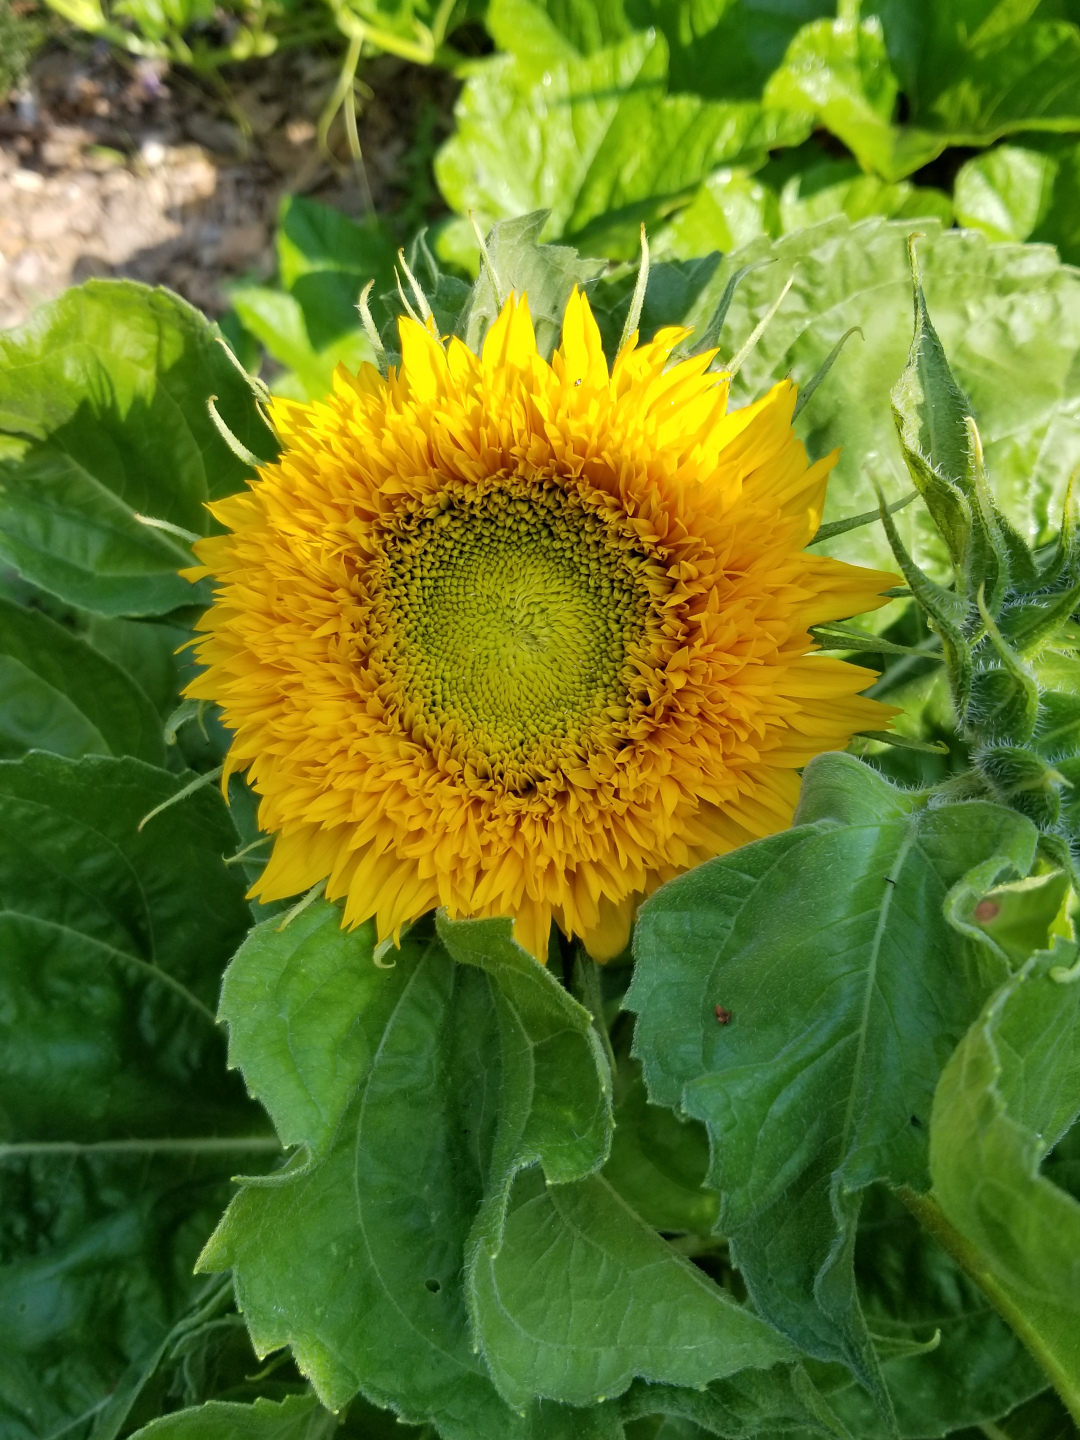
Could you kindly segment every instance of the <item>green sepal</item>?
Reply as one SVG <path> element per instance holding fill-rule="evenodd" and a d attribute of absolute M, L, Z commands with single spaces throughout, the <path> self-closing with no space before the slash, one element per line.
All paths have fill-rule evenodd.
<path fill-rule="evenodd" d="M 1070 620 L 1080 600 L 1080 581 L 1069 589 L 1057 594 L 1042 595 L 1015 606 L 999 616 L 999 628 L 1013 650 L 1021 657 L 1027 659 L 1037 655 L 1040 650 L 1059 636 L 1062 626 Z"/>
<path fill-rule="evenodd" d="M 832 368 L 849 338 L 854 334 L 858 333 L 861 339 L 865 339 L 861 326 L 855 325 L 848 328 L 836 343 L 813 376 L 800 388 L 792 416 L 793 423 Z"/>
<path fill-rule="evenodd" d="M 1031 665 L 1013 649 L 1000 630 L 986 605 L 981 586 L 976 600 L 987 636 L 978 648 L 976 657 L 981 663 L 973 672 L 970 703 L 964 718 L 968 725 L 992 740 L 1025 745 L 1034 735 L 1039 709 L 1039 686 Z M 986 665 L 986 661 L 995 659 L 1001 663 Z"/>
<path fill-rule="evenodd" d="M 915 236 L 910 236 L 908 246 L 914 301 L 914 331 L 906 367 L 891 394 L 893 416 L 902 453 L 910 473 L 925 501 L 958 572 L 965 568 L 973 522 L 970 500 L 973 488 L 972 460 L 966 422 L 971 413 L 969 403 L 953 377 L 940 340 L 927 312 L 915 248 Z"/>
<path fill-rule="evenodd" d="M 933 627 L 940 635 L 955 705 L 961 720 L 966 716 L 971 694 L 973 666 L 970 646 L 962 628 L 968 608 L 962 597 L 954 591 L 939 585 L 923 572 L 910 555 L 900 538 L 881 489 L 874 480 L 874 487 L 878 497 L 880 518 L 894 555 L 913 596 L 926 613 Z"/>
<path fill-rule="evenodd" d="M 1062 578 L 1073 579 L 1080 571 L 1080 534 L 1078 536 L 1076 482 L 1079 471 L 1074 471 L 1069 480 L 1063 501 L 1061 526 L 1052 557 L 1038 573 L 1037 588 L 1051 588 Z"/>
<path fill-rule="evenodd" d="M 976 754 L 975 762 L 997 798 L 1019 810 L 1041 828 L 1053 826 L 1059 818 L 1061 806 L 1060 790 L 1063 776 L 1032 750 L 1015 746 L 988 746 Z"/>

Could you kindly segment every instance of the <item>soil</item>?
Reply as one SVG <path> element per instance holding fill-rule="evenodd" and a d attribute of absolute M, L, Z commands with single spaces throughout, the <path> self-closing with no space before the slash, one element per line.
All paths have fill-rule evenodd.
<path fill-rule="evenodd" d="M 37 58 L 20 92 L 0 106 L 0 329 L 22 323 L 36 305 L 89 276 L 124 276 L 172 288 L 215 317 L 226 308 L 229 281 L 270 278 L 274 270 L 273 231 L 279 201 L 288 193 L 306 194 L 358 217 L 373 206 L 399 230 L 402 239 L 444 210 L 431 175 L 433 153 L 449 130 L 458 83 L 444 71 L 417 67 L 384 55 L 367 62 L 360 78 L 367 90 L 358 126 L 364 162 L 352 164 L 339 119 L 331 129 L 326 152 L 317 145 L 316 123 L 337 77 L 339 59 L 332 53 L 291 52 L 223 72 L 221 90 L 153 62 L 129 60 L 107 45 L 76 41 L 51 48 Z"/>

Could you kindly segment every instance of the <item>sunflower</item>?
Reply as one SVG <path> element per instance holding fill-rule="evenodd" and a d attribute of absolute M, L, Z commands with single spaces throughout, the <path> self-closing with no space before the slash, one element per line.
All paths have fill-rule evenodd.
<path fill-rule="evenodd" d="M 454 917 L 513 916 L 515 938 L 543 962 L 553 921 L 601 960 L 624 948 L 640 898 L 688 867 L 789 825 L 799 793 L 799 767 L 865 728 L 882 728 L 892 711 L 860 695 L 874 672 L 817 654 L 808 627 L 878 607 L 894 577 L 803 552 L 819 525 L 833 454 L 811 466 L 791 428 L 796 388 L 784 380 L 757 403 L 727 414 L 728 377 L 708 370 L 714 351 L 669 365 L 672 350 L 689 332 L 670 327 L 642 346 L 634 335 L 609 370 L 587 299 L 575 292 L 566 309 L 561 344 L 550 362 L 539 355 L 526 299 L 510 298 L 477 354 L 410 319 L 400 321 L 402 364 L 384 379 L 373 366 L 336 374 L 332 393 L 315 405 L 274 401 L 273 419 L 285 448 L 246 491 L 209 507 L 228 533 L 199 541 L 192 577 L 216 577 L 215 601 L 200 623 L 200 674 L 186 694 L 220 703 L 233 739 L 224 774 L 246 769 L 275 849 L 252 894 L 270 902 L 323 882 L 351 926 L 375 916 L 381 940 L 438 905 Z"/>

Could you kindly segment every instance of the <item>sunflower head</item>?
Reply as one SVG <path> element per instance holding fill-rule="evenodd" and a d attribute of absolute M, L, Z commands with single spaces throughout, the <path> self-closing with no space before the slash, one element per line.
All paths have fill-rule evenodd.
<path fill-rule="evenodd" d="M 247 491 L 210 507 L 228 532 L 199 542 L 196 577 L 211 574 L 219 587 L 200 627 L 202 672 L 186 693 L 218 702 L 234 737 L 225 772 L 246 769 L 275 849 L 253 893 L 266 901 L 298 893 L 325 878 L 329 898 L 343 897 L 346 924 L 376 917 L 381 939 L 437 905 L 454 917 L 512 915 L 519 943 L 544 960 L 552 920 L 603 960 L 623 949 L 639 899 L 687 867 L 790 824 L 803 764 L 864 728 L 883 728 L 891 711 L 859 694 L 874 673 L 816 653 L 808 628 L 877 607 L 894 578 L 804 551 L 819 525 L 832 455 L 811 466 L 791 427 L 796 388 L 784 380 L 757 403 L 728 414 L 726 376 L 708 371 L 713 351 L 668 364 L 685 331 L 667 328 L 646 345 L 625 344 L 610 372 L 587 300 L 575 292 L 567 307 L 561 344 L 549 363 L 539 355 L 526 301 L 510 298 L 477 354 L 410 319 L 400 321 L 402 364 L 385 379 L 373 367 L 337 372 L 332 394 L 312 406 L 275 401 L 273 417 L 285 449 Z"/>

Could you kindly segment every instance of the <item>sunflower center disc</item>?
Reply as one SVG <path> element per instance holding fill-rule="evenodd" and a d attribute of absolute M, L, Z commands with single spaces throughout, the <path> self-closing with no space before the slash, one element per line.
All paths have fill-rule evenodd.
<path fill-rule="evenodd" d="M 625 718 L 627 700 L 624 670 L 629 648 L 642 638 L 650 597 L 636 572 L 644 557 L 638 549 L 556 485 L 516 492 L 501 489 L 422 518 L 387 538 L 385 590 L 391 643 L 386 657 L 403 686 L 404 696 L 430 722 L 455 729 L 471 750 L 500 763 L 535 759 L 581 740 L 595 726 Z"/>

